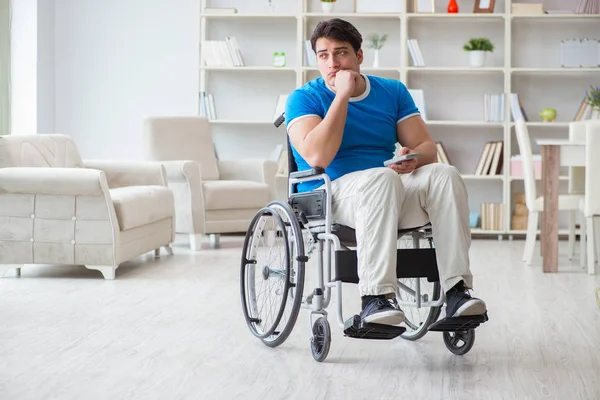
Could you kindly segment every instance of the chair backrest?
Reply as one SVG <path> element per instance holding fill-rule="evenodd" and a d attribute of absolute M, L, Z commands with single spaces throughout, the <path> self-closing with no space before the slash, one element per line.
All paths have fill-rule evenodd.
<path fill-rule="evenodd" d="M 588 120 L 586 123 L 586 171 L 585 200 L 584 213 L 587 217 L 596 216 L 600 216 L 600 187 L 598 184 L 598 180 L 591 177 L 600 175 L 600 120 Z"/>
<path fill-rule="evenodd" d="M 150 161 L 160 161 L 189 160 L 198 162 L 201 167 L 201 175 L 203 180 L 220 180 L 220 174 L 209 122 L 206 118 L 200 117 L 151 117 L 145 119 L 143 123 L 142 140 L 144 158 Z"/>
<path fill-rule="evenodd" d="M 0 136 L 0 168 L 13 167 L 38 167 L 71 168 L 83 168 L 84 165 L 79 152 L 74 142 L 69 136 L 60 134 L 39 134 L 37 135 L 20 135 Z"/>
<path fill-rule="evenodd" d="M 568 185 L 568 193 L 575 194 L 583 194 L 585 191 L 585 167 L 569 167 L 568 178 L 569 178 Z M 586 126 L 585 121 L 577 121 L 569 123 L 569 139 L 577 141 L 585 141 L 586 135 Z"/>
<path fill-rule="evenodd" d="M 524 181 L 526 204 L 527 208 L 532 210 L 534 207 L 535 200 L 537 196 L 536 191 L 536 182 L 534 173 L 533 156 L 531 148 L 531 144 L 529 134 L 524 120 L 517 120 L 515 123 L 516 136 L 522 161 L 522 168 Z"/>

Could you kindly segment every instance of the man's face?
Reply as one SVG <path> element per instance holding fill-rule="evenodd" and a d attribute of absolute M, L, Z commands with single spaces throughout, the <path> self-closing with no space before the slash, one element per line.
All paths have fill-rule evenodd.
<path fill-rule="evenodd" d="M 334 87 L 336 73 L 341 70 L 351 70 L 360 73 L 360 65 L 363 60 L 363 52 L 360 48 L 357 54 L 349 42 L 342 42 L 325 38 L 319 38 L 316 42 L 315 48 L 317 57 L 317 65 L 321 75 L 327 84 Z"/>

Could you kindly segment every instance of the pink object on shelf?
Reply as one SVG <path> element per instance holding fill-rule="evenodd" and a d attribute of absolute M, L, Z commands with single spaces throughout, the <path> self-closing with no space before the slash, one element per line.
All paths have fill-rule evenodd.
<path fill-rule="evenodd" d="M 522 161 L 521 156 L 512 156 L 510 163 L 510 173 L 511 177 L 520 178 L 524 177 L 523 176 Z M 541 155 L 534 155 L 533 158 L 534 171 L 534 175 L 536 179 L 541 179 L 542 171 L 542 166 Z"/>

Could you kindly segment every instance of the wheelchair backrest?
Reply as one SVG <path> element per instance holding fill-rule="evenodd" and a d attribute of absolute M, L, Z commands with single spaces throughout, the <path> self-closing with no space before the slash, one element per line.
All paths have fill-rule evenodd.
<path fill-rule="evenodd" d="M 286 133 L 287 152 L 288 174 L 298 171 L 297 165 L 293 156 L 290 140 L 288 135 Z M 285 122 L 285 113 L 282 113 L 274 122 L 275 127 L 278 127 Z M 296 185 L 293 185 L 292 189 L 292 193 L 297 193 Z"/>

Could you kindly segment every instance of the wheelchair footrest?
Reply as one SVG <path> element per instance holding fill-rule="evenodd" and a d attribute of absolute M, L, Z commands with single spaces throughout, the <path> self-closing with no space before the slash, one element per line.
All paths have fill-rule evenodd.
<path fill-rule="evenodd" d="M 367 323 L 362 321 L 359 315 L 355 315 L 344 323 L 344 335 L 348 337 L 364 339 L 370 339 L 389 340 L 397 337 L 406 331 L 406 328 L 399 326 L 383 325 L 385 324 Z"/>
<path fill-rule="evenodd" d="M 469 316 L 454 317 L 450 318 L 444 318 L 436 322 L 429 327 L 427 331 L 452 332 L 461 331 L 465 331 L 477 328 L 481 324 L 488 320 L 487 312 L 481 315 Z"/>

